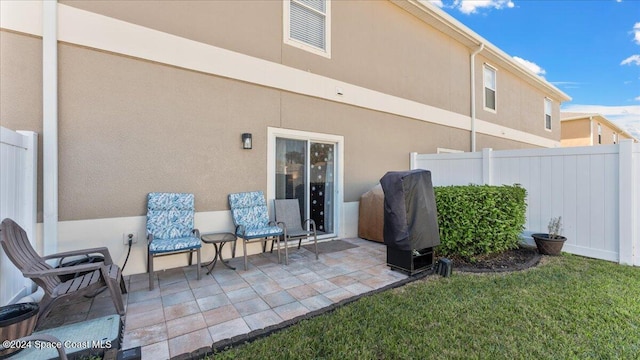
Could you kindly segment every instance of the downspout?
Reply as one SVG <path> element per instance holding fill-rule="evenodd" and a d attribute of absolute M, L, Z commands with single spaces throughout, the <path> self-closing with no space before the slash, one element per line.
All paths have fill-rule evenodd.
<path fill-rule="evenodd" d="M 58 84 L 57 41 L 57 1 L 42 1 L 43 31 L 43 253 L 47 255 L 57 252 L 58 224 L 58 97 L 57 88 Z"/>
<path fill-rule="evenodd" d="M 471 117 L 471 152 L 476 152 L 476 131 L 475 127 L 476 115 L 476 105 L 475 72 L 475 56 L 484 49 L 484 43 L 481 43 L 479 48 L 472 53 L 470 57 L 470 61 L 471 95 L 470 105 Z"/>
<path fill-rule="evenodd" d="M 589 116 L 590 123 L 589 121 L 590 129 L 590 141 L 589 145 L 592 146 L 594 145 L 594 135 L 593 116 Z"/>

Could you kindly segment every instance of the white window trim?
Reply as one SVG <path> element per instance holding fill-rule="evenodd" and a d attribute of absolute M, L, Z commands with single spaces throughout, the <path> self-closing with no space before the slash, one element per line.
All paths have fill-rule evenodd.
<path fill-rule="evenodd" d="M 343 235 L 341 232 L 344 219 L 342 217 L 342 211 L 344 204 L 343 187 L 344 189 L 344 137 L 342 136 L 296 130 L 281 128 L 268 127 L 267 142 L 267 191 L 266 198 L 268 206 L 271 208 L 276 195 L 275 173 L 276 161 L 276 137 L 283 137 L 293 139 L 307 140 L 319 142 L 335 143 L 335 152 L 334 156 L 337 163 L 336 165 L 334 203 L 334 229 L 333 234 L 338 237 Z M 273 215 L 273 210 L 269 212 Z"/>
<path fill-rule="evenodd" d="M 486 63 L 483 64 L 482 81 L 483 104 L 483 109 L 488 112 L 497 113 L 497 74 L 498 72 L 496 68 Z M 495 72 L 495 88 L 493 89 L 495 96 L 495 109 L 490 108 L 486 106 L 486 93 L 485 89 L 487 88 L 485 85 L 485 77 L 484 73 L 485 69 L 489 69 Z"/>
<path fill-rule="evenodd" d="M 331 0 L 326 0 L 325 30 L 325 49 L 322 49 L 297 40 L 290 37 L 290 0 L 283 0 L 283 40 L 285 44 L 331 59 Z"/>
<path fill-rule="evenodd" d="M 544 110 L 543 109 L 544 114 L 543 125 L 545 130 L 549 132 L 552 132 L 553 126 L 552 124 L 553 120 L 553 101 L 549 98 L 545 97 L 543 102 Z M 551 111 L 548 115 L 550 116 L 551 120 L 550 125 L 549 123 L 550 128 L 546 128 L 546 120 L 547 112 L 546 105 L 548 101 L 550 105 L 550 111 Z"/>

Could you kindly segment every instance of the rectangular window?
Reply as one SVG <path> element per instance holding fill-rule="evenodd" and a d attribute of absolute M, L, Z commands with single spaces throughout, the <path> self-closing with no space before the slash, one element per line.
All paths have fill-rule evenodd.
<path fill-rule="evenodd" d="M 598 144 L 602 144 L 602 128 L 601 124 L 598 123 L 597 125 L 598 139 Z"/>
<path fill-rule="evenodd" d="M 546 98 L 544 100 L 545 124 L 545 129 L 548 130 L 552 130 L 552 102 L 550 99 Z"/>
<path fill-rule="evenodd" d="M 326 0 L 284 0 L 284 42 L 287 44 L 330 58 L 330 1 Z"/>
<path fill-rule="evenodd" d="M 483 74 L 484 72 L 484 105 L 485 109 L 496 111 L 496 70 L 493 68 L 485 64 Z"/>

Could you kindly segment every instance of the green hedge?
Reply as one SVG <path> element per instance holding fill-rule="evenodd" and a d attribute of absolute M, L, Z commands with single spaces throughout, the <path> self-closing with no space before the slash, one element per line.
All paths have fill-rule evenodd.
<path fill-rule="evenodd" d="M 457 255 L 467 258 L 471 258 L 478 255 L 498 253 L 517 247 L 520 241 L 520 234 L 524 229 L 526 206 L 525 200 L 526 190 L 517 184 L 512 186 L 496 186 L 480 185 L 434 187 L 435 192 L 440 232 L 441 244 L 437 249 L 440 254 L 446 256 Z"/>

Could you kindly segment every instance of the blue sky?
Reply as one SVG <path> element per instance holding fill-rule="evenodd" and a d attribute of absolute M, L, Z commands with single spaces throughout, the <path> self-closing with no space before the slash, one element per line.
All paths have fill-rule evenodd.
<path fill-rule="evenodd" d="M 481 36 L 521 62 L 571 97 L 572 101 L 562 104 L 563 111 L 600 113 L 640 139 L 640 0 L 434 0 L 430 3 L 436 5 Z"/>

